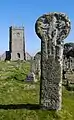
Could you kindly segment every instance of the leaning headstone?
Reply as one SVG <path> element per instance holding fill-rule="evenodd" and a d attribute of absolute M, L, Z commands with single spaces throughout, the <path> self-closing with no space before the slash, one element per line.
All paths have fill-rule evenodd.
<path fill-rule="evenodd" d="M 43 109 L 50 109 L 59 110 L 61 109 L 62 93 L 62 67 L 63 55 L 63 51 L 64 41 L 63 41 L 68 35 L 70 31 L 70 22 L 67 16 L 63 13 L 60 13 L 54 12 L 52 13 L 44 14 L 43 16 L 39 17 L 37 21 L 36 22 L 35 27 L 36 33 L 41 40 L 41 75 L 40 92 L 40 105 L 41 105 Z"/>

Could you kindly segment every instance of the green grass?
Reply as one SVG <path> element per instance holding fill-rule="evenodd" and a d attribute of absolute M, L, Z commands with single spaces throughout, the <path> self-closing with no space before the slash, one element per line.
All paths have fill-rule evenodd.
<path fill-rule="evenodd" d="M 16 104 L 14 105 L 21 104 L 38 104 L 39 102 L 39 82 L 37 83 L 26 83 L 25 81 L 21 81 L 25 79 L 27 74 L 28 74 L 30 70 L 30 66 L 29 62 L 9 62 L 11 63 L 4 62 L 0 62 L 0 106 L 3 105 Z M 62 106 L 62 110 L 57 112 L 53 111 L 43 110 L 38 109 L 34 110 L 26 109 L 25 108 L 19 109 L 7 109 L 9 110 L 0 109 L 0 120 L 74 120 L 74 92 L 68 91 L 63 87 L 63 97 Z"/>
<path fill-rule="evenodd" d="M 9 62 L 11 63 L 5 62 L 0 62 L 0 79 L 3 80 L 4 79 L 9 80 L 7 79 L 11 80 L 15 79 L 20 81 L 24 79 L 25 80 L 27 74 L 29 73 L 30 69 L 30 64 L 28 61 L 25 65 L 25 62 L 21 62 L 17 61 L 19 62 Z"/>

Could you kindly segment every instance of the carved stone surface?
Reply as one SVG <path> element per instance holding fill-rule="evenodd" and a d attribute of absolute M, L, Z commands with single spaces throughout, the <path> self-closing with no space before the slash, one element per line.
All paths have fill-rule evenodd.
<path fill-rule="evenodd" d="M 41 75 L 40 92 L 40 104 L 41 104 L 43 108 L 50 109 L 54 109 L 56 110 L 61 109 L 61 105 L 62 87 L 62 69 L 63 53 L 63 49 L 64 41 L 63 41 L 68 35 L 70 31 L 70 22 L 67 16 L 63 13 L 57 13 L 56 12 L 52 13 L 44 14 L 43 16 L 39 17 L 37 21 L 36 22 L 35 27 L 36 33 L 41 40 Z"/>

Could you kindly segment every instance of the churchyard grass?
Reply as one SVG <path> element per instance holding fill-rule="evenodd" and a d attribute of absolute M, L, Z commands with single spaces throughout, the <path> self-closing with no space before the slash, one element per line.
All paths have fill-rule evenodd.
<path fill-rule="evenodd" d="M 63 103 L 61 111 L 52 111 L 36 109 L 27 109 L 24 107 L 17 108 L 15 106 L 15 109 L 3 109 L 5 105 L 8 105 L 6 106 L 7 108 L 11 104 L 16 106 L 18 107 L 18 103 L 19 105 L 26 104 L 38 104 L 39 102 L 39 82 L 35 83 L 30 83 L 25 82 L 26 75 L 28 74 L 30 70 L 30 66 L 29 62 L 0 62 L 0 120 L 74 120 L 74 92 L 72 91 L 67 91 L 64 86 L 63 89 L 63 99 L 62 103 Z M 3 105 L 3 108 L 2 107 Z"/>

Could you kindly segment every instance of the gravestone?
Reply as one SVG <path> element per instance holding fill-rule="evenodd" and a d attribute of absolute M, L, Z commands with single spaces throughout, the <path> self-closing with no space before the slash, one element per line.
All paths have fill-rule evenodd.
<path fill-rule="evenodd" d="M 50 109 L 59 110 L 61 109 L 62 95 L 62 69 L 63 55 L 63 51 L 64 41 L 63 41 L 68 35 L 70 31 L 70 21 L 67 16 L 63 13 L 60 13 L 54 12 L 52 13 L 44 14 L 43 16 L 39 17 L 37 21 L 36 20 L 35 29 L 36 33 L 41 40 L 41 73 L 40 90 L 40 105 L 41 105 L 43 109 Z"/>
<path fill-rule="evenodd" d="M 35 74 L 32 72 L 30 72 L 26 77 L 26 82 L 34 82 L 35 80 Z"/>
<path fill-rule="evenodd" d="M 35 61 L 32 57 L 30 64 L 31 68 L 30 66 L 30 71 L 35 73 Z"/>
<path fill-rule="evenodd" d="M 41 72 L 41 67 L 40 60 L 39 59 L 35 59 L 35 73 L 37 77 L 38 80 L 40 80 Z"/>
<path fill-rule="evenodd" d="M 35 73 L 37 77 L 38 80 L 40 80 L 41 74 L 41 56 L 40 52 L 37 52 L 35 56 L 34 55 L 35 65 Z"/>
<path fill-rule="evenodd" d="M 33 58 L 31 60 L 30 67 L 31 65 L 30 69 L 30 73 L 26 76 L 26 81 L 29 82 L 37 82 L 37 80 L 35 74 L 35 64 Z"/>
<path fill-rule="evenodd" d="M 39 81 L 40 80 L 41 72 L 41 63 L 40 65 L 41 61 L 39 60 L 38 59 L 37 65 L 38 77 Z"/>

